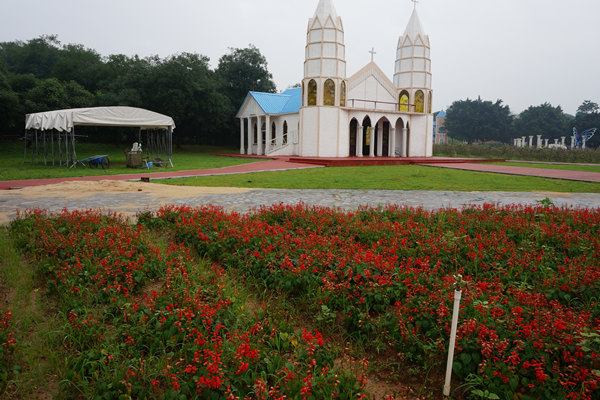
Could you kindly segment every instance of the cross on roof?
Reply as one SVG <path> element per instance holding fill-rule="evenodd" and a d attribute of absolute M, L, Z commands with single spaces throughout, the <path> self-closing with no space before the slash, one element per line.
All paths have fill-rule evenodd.
<path fill-rule="evenodd" d="M 420 0 L 409 0 L 414 3 L 414 8 L 416 8 L 416 6 L 419 1 Z"/>
<path fill-rule="evenodd" d="M 374 50 L 374 48 L 372 48 L 371 51 L 368 52 L 371 54 L 371 62 L 375 61 L 374 60 L 374 56 L 376 53 Z"/>

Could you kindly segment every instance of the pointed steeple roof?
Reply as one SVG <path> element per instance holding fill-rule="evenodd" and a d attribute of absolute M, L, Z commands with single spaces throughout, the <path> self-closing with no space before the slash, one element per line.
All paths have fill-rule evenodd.
<path fill-rule="evenodd" d="M 409 36 L 412 40 L 418 35 L 424 38 L 426 35 L 425 31 L 418 16 L 416 8 L 415 8 L 410 19 L 405 31 L 403 35 L 405 37 Z"/>
<path fill-rule="evenodd" d="M 337 20 L 338 16 L 334 7 L 332 0 L 320 0 L 316 10 L 313 18 L 319 17 L 320 21 L 325 21 L 330 15 L 335 23 Z"/>

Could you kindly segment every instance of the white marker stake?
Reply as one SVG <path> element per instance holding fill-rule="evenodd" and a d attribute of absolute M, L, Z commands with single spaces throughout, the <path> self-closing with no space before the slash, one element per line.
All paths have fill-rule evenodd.
<path fill-rule="evenodd" d="M 453 311 L 450 340 L 448 354 L 445 382 L 443 393 L 445 397 L 450 395 L 451 377 L 453 361 L 456 338 L 458 319 L 462 290 L 454 290 L 454 302 Z"/>

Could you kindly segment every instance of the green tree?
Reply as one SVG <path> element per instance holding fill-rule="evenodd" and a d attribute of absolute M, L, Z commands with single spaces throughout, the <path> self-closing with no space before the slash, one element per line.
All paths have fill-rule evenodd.
<path fill-rule="evenodd" d="M 257 91 L 271 93 L 276 93 L 276 86 L 272 79 L 272 75 L 268 70 L 267 60 L 255 46 L 251 44 L 245 49 L 234 48 L 229 49 L 229 53 L 220 58 L 218 67 L 216 70 L 217 76 L 220 82 L 222 92 L 227 96 L 231 108 L 224 132 L 222 136 L 224 143 L 232 144 L 239 142 L 239 122 L 235 118 L 235 111 L 239 108 L 246 97 L 249 91 Z"/>
<path fill-rule="evenodd" d="M 514 136 L 517 137 L 535 135 L 541 135 L 546 138 L 558 138 L 562 136 L 568 136 L 571 121 L 569 117 L 565 114 L 560 106 L 554 107 L 548 103 L 537 106 L 531 106 L 520 114 L 514 121 Z"/>
<path fill-rule="evenodd" d="M 76 82 L 72 81 L 64 83 L 55 78 L 49 78 L 38 81 L 40 82 L 25 94 L 25 106 L 29 113 L 60 109 L 83 107 L 92 106 L 93 99 L 93 95 Z"/>
<path fill-rule="evenodd" d="M 177 140 L 186 139 L 197 143 L 220 144 L 227 143 L 229 138 L 224 133 L 229 123 L 233 118 L 234 111 L 228 99 L 221 91 L 214 73 L 209 67 L 209 58 L 197 54 L 183 53 L 164 60 L 154 59 L 155 66 L 150 74 L 151 90 L 146 94 L 145 102 L 151 109 L 172 116 L 177 124 Z"/>
<path fill-rule="evenodd" d="M 272 79 L 272 75 L 268 71 L 266 58 L 262 55 L 258 48 L 250 44 L 248 48 L 242 49 L 229 49 L 229 53 L 220 58 L 218 67 L 216 71 L 218 76 L 222 81 L 224 91 L 235 107 L 239 107 L 245 98 L 249 91 L 257 91 L 271 93 L 275 93 L 276 86 Z"/>
<path fill-rule="evenodd" d="M 508 143 L 511 137 L 511 127 L 513 119 L 508 106 L 502 104 L 502 100 L 498 100 L 494 103 L 490 101 L 484 101 L 479 98 L 476 100 L 469 99 L 456 101 L 448 108 L 445 126 L 448 132 L 448 136 L 457 139 L 466 141 L 472 143 L 490 141 L 498 141 Z"/>
<path fill-rule="evenodd" d="M 589 100 L 585 100 L 578 108 L 575 119 L 573 122 L 573 126 L 577 128 L 579 132 L 593 128 L 600 130 L 600 108 L 598 103 Z M 600 141 L 599 136 L 600 132 L 597 132 L 595 136 L 588 142 L 588 146 L 592 147 L 596 147 Z"/>
<path fill-rule="evenodd" d="M 13 90 L 9 82 L 8 75 L 4 66 L 0 62 L 0 130 L 3 131 L 14 130 L 17 126 L 18 122 L 19 98 L 18 94 Z"/>
<path fill-rule="evenodd" d="M 159 63 L 154 59 L 141 59 L 137 56 L 132 57 L 128 57 L 124 55 L 112 55 L 106 58 L 104 80 L 99 83 L 99 88 L 96 92 L 96 105 L 101 106 L 108 106 L 117 105 L 137 107 L 145 107 L 144 97 L 146 92 L 151 92 L 152 81 L 151 80 L 151 72 L 154 67 L 153 65 Z"/>
<path fill-rule="evenodd" d="M 53 77 L 52 73 L 54 66 L 60 57 L 60 43 L 56 35 L 45 35 L 30 40 L 26 43 L 20 41 L 0 43 L 0 62 L 4 61 L 8 67 L 8 71 L 17 74 L 25 74 L 30 73 L 40 79 Z"/>
<path fill-rule="evenodd" d="M 94 50 L 84 48 L 82 45 L 74 44 L 68 44 L 63 47 L 59 54 L 59 58 L 54 65 L 52 72 L 52 76 L 66 82 L 73 80 L 80 84 L 88 90 L 93 91 L 99 89 L 99 83 L 106 79 L 108 73 L 107 66 L 103 62 L 101 56 Z"/>

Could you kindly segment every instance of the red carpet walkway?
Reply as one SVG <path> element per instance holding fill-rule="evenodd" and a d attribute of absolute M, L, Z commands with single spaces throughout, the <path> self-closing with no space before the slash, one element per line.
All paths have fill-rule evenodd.
<path fill-rule="evenodd" d="M 383 164 L 414 164 L 486 172 L 519 175 L 535 176 L 549 178 L 596 182 L 600 182 L 600 173 L 547 169 L 480 164 L 482 162 L 495 160 L 456 159 L 436 157 L 426 159 L 422 158 L 414 158 L 400 159 L 396 158 L 382 159 L 355 158 L 349 159 L 340 159 L 336 158 L 319 160 L 296 157 L 281 157 L 270 159 L 263 156 L 244 156 L 248 158 L 255 158 L 261 160 L 253 163 L 213 169 L 151 172 L 143 169 L 131 174 L 96 176 L 0 181 L 0 190 L 30 186 L 36 186 L 60 183 L 66 181 L 130 180 L 140 180 L 143 176 L 152 179 L 162 179 L 214 175 L 240 174 L 245 173 L 312 168 L 327 166 Z"/>
<path fill-rule="evenodd" d="M 15 188 L 53 184 L 68 181 L 87 181 L 110 180 L 139 180 L 143 177 L 148 177 L 151 179 L 161 179 L 216 175 L 240 174 L 245 173 L 288 170 L 295 169 L 317 168 L 323 166 L 301 163 L 289 162 L 287 158 L 277 158 L 246 164 L 213 169 L 193 170 L 152 172 L 146 169 L 131 174 L 96 176 L 74 177 L 39 179 L 0 181 L 0 190 L 4 190 Z"/>
<path fill-rule="evenodd" d="M 555 169 L 546 169 L 526 167 L 520 167 L 497 165 L 482 164 L 476 163 L 446 163 L 442 164 L 438 163 L 433 164 L 427 163 L 421 164 L 422 165 L 445 168 L 449 168 L 482 172 L 499 173 L 503 174 L 533 176 L 548 178 L 582 181 L 593 182 L 600 182 L 600 173 L 579 171 L 574 171 Z"/>

